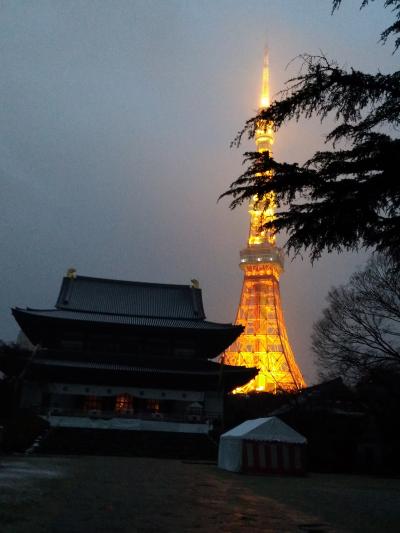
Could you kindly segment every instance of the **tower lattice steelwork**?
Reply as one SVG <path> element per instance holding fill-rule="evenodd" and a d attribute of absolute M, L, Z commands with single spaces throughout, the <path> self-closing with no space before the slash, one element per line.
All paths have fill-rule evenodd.
<path fill-rule="evenodd" d="M 276 392 L 297 390 L 305 386 L 305 382 L 294 357 L 288 338 L 281 305 L 279 285 L 279 278 L 283 270 L 283 255 L 281 249 L 277 247 L 273 233 L 262 229 L 263 223 L 274 220 L 275 204 L 273 193 L 260 200 L 255 196 L 249 206 L 250 220 L 250 228 L 247 247 L 240 252 L 240 267 L 244 273 L 242 293 L 235 323 L 245 326 L 244 333 L 229 347 L 224 356 L 225 364 L 260 368 L 255 378 L 243 387 L 238 388 L 233 392 L 244 393 L 252 391 Z M 258 152 L 271 151 L 274 138 L 271 124 L 259 123 L 254 136 Z M 262 90 L 259 109 L 267 108 L 270 104 L 269 91 L 269 75 L 268 56 L 266 52 L 264 60 Z"/>

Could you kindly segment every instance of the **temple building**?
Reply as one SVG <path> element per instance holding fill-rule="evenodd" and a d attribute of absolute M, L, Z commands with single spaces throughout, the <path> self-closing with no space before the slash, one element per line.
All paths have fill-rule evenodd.
<path fill-rule="evenodd" d="M 227 366 L 211 361 L 225 350 L 243 330 L 243 326 L 205 321 L 201 290 L 194 279 L 192 286 L 133 282 L 78 276 L 72 268 L 63 279 L 56 305 L 51 309 L 12 308 L 12 312 L 22 331 L 35 348 L 30 352 L 22 350 L 2 359 L 2 369 L 7 375 L 17 377 L 21 386 L 20 407 L 30 409 L 49 422 L 51 427 L 114 429 L 208 434 L 216 424 L 220 424 L 223 412 L 223 398 L 226 393 L 245 383 L 256 374 L 252 369 Z"/>
<path fill-rule="evenodd" d="M 240 252 L 240 267 L 244 273 L 243 286 L 235 323 L 244 327 L 244 331 L 225 353 L 224 360 L 226 364 L 244 366 L 258 369 L 258 375 L 243 387 L 238 388 L 233 392 L 244 393 L 259 391 L 273 393 L 295 391 L 305 387 L 305 382 L 297 364 L 288 339 L 280 297 L 279 280 L 284 263 L 282 250 L 276 245 L 274 233 L 263 228 L 264 223 L 274 221 L 275 204 L 274 193 L 264 198 L 254 197 L 250 205 L 250 230 L 246 248 Z M 256 147 L 259 152 L 272 152 L 272 146 L 274 141 L 272 124 L 260 122 L 256 128 L 255 137 Z M 262 86 L 259 110 L 268 108 L 270 104 L 268 56 L 266 52 L 264 60 Z"/>

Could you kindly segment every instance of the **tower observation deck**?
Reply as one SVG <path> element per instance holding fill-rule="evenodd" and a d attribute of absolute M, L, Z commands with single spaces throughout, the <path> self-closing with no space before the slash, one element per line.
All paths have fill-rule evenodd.
<path fill-rule="evenodd" d="M 246 393 L 254 391 L 275 393 L 293 391 L 305 387 L 305 382 L 297 364 L 288 339 L 280 298 L 279 279 L 284 267 L 283 251 L 277 246 L 273 232 L 263 229 L 263 224 L 274 220 L 275 207 L 274 192 L 260 199 L 256 195 L 249 205 L 250 227 L 247 245 L 240 253 L 240 267 L 244 274 L 243 287 L 235 323 L 244 326 L 244 331 L 226 351 L 224 357 L 225 364 L 258 368 L 259 372 L 254 379 L 245 385 L 234 390 L 233 393 Z M 272 151 L 274 137 L 272 125 L 261 121 L 255 132 L 255 143 L 259 152 Z M 268 53 L 264 57 L 262 88 L 259 109 L 265 109 L 270 105 Z"/>

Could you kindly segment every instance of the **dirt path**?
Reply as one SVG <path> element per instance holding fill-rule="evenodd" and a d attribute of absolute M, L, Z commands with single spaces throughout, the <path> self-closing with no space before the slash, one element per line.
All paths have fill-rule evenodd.
<path fill-rule="evenodd" d="M 99 457 L 3 458 L 0 468 L 0 532 L 5 533 L 131 533 L 204 531 L 209 532 L 247 532 L 255 531 L 271 532 L 398 531 L 400 488 L 400 480 L 379 480 L 346 476 L 312 476 L 302 479 L 290 478 L 266 478 L 238 475 L 220 471 L 213 465 L 184 463 L 179 461 L 140 458 Z M 361 493 L 366 479 L 370 480 L 368 490 Z M 370 502 L 365 494 L 370 494 L 375 508 L 370 509 Z M 383 527 L 375 530 L 374 523 Z"/>

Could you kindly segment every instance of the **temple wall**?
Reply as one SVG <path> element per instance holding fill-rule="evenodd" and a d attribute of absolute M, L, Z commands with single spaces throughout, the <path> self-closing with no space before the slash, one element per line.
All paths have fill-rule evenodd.
<path fill-rule="evenodd" d="M 218 392 L 206 391 L 204 399 L 204 407 L 206 412 L 208 412 L 217 414 L 222 415 L 223 409 L 223 394 Z"/>
<path fill-rule="evenodd" d="M 50 383 L 48 387 L 49 392 L 53 394 L 74 395 L 81 395 L 85 396 L 89 395 L 102 396 L 114 396 L 122 394 L 128 394 L 135 397 L 146 399 L 171 400 L 194 402 L 203 402 L 206 393 L 202 391 L 175 390 L 167 389 L 157 389 L 141 388 L 125 386 L 104 386 L 80 384 L 56 383 Z"/>
<path fill-rule="evenodd" d="M 42 406 L 43 398 L 44 396 L 42 388 L 39 384 L 27 382 L 28 383 L 24 383 L 21 393 L 20 403 L 20 407 L 29 409 L 30 408 L 36 409 Z"/>

